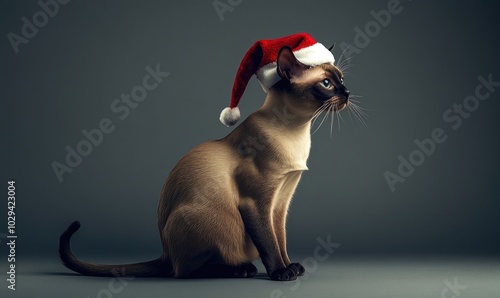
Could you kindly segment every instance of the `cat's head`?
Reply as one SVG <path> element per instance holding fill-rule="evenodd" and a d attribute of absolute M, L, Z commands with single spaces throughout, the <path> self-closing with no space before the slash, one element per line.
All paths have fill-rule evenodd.
<path fill-rule="evenodd" d="M 310 67 L 300 62 L 295 56 L 289 47 L 282 47 L 279 53 L 277 61 L 277 71 L 282 80 L 277 84 L 277 88 L 288 93 L 285 104 L 291 109 L 306 116 L 314 117 L 316 112 L 329 110 L 336 112 L 345 108 L 349 103 L 349 98 L 350 92 L 344 84 L 344 77 L 342 71 L 332 64 L 322 64 L 314 67 Z"/>

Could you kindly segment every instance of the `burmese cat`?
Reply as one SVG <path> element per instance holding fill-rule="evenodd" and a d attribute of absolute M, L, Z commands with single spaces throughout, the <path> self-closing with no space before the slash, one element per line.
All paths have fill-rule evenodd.
<path fill-rule="evenodd" d="M 290 47 L 282 47 L 276 62 L 280 81 L 270 88 L 264 104 L 223 139 L 203 143 L 190 151 L 178 162 L 169 175 L 162 189 L 158 210 L 158 225 L 164 253 L 156 260 L 136 264 L 120 265 L 99 265 L 82 262 L 73 255 L 70 249 L 70 238 L 81 225 L 75 221 L 62 235 L 60 241 L 60 257 L 67 267 L 84 275 L 107 276 L 168 276 L 180 278 L 207 277 L 253 277 L 258 271 L 251 262 L 260 256 L 270 278 L 274 280 L 287 281 L 304 274 L 304 267 L 290 260 L 287 252 L 285 226 L 287 211 L 293 194 L 306 166 L 311 144 L 311 122 L 322 110 L 339 111 L 348 106 L 349 92 L 344 84 L 342 71 L 328 62 L 311 68 L 298 61 Z M 276 111 L 282 114 L 278 118 Z"/>

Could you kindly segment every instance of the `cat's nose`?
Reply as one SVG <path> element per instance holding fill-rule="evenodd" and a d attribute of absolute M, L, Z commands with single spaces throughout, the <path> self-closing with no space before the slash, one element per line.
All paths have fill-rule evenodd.
<path fill-rule="evenodd" d="M 344 96 L 346 100 L 347 101 L 349 97 L 350 93 L 350 91 L 342 84 L 338 86 L 337 85 L 337 90 L 338 94 Z"/>
<path fill-rule="evenodd" d="M 350 91 L 347 89 L 345 89 L 343 93 L 344 96 L 347 103 L 348 98 L 349 100 Z"/>
<path fill-rule="evenodd" d="M 343 103 L 347 103 L 349 100 L 349 94 L 351 94 L 351 92 L 349 90 L 345 89 L 344 89 L 341 94 L 342 94 L 343 99 L 342 101 Z"/>

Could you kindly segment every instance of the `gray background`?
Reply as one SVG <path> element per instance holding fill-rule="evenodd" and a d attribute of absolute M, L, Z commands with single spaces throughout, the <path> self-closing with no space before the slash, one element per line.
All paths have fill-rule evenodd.
<path fill-rule="evenodd" d="M 8 1 L 1 4 L 1 125 L 2 145 L 0 182 L 6 188 L 7 179 L 16 179 L 18 252 L 22 258 L 40 257 L 57 263 L 58 236 L 72 220 L 80 220 L 83 226 L 73 241 L 75 254 L 88 259 L 115 257 L 130 260 L 157 257 L 161 250 L 156 224 L 156 208 L 161 186 L 172 167 L 190 148 L 206 140 L 221 138 L 231 131 L 217 120 L 221 109 L 228 105 L 235 72 L 243 55 L 254 41 L 305 31 L 327 46 L 336 41 L 334 56 L 339 59 L 341 42 L 353 44 L 356 26 L 362 28 L 373 19 L 369 12 L 387 8 L 388 1 L 244 1 L 220 19 L 210 1 L 74 1 L 59 7 L 59 12 L 15 54 L 6 36 L 9 31 L 20 35 L 23 15 L 30 19 L 40 8 L 35 1 Z M 400 1 L 403 10 L 351 60 L 352 64 L 345 81 L 352 94 L 361 95 L 362 107 L 368 109 L 367 127 L 351 121 L 346 111 L 340 128 L 336 122 L 332 138 L 327 124 L 313 135 L 308 172 L 303 176 L 290 211 L 288 226 L 289 251 L 292 256 L 310 255 L 317 244 L 316 238 L 330 235 L 332 240 L 341 244 L 337 254 L 486 255 L 498 256 L 500 245 L 498 231 L 500 226 L 498 177 L 500 140 L 497 130 L 500 122 L 498 115 L 500 93 L 494 92 L 456 131 L 443 121 L 443 112 L 473 94 L 480 75 L 500 82 L 500 44 L 496 33 L 500 23 L 495 1 Z M 60 184 L 50 166 L 53 161 L 65 162 L 66 146 L 74 147 L 83 137 L 80 130 L 96 128 L 103 117 L 111 118 L 116 127 Z M 399 154 L 407 157 L 416 147 L 413 140 L 429 138 L 432 130 L 441 127 L 449 137 L 392 193 L 383 176 L 384 171 L 397 172 Z M 111 102 L 141 83 L 148 65 L 157 65 L 171 74 L 123 121 L 109 109 Z M 240 105 L 244 117 L 261 106 L 265 96 L 256 80 L 252 78 Z M 1 218 L 4 223 L 6 209 L 2 208 Z"/>

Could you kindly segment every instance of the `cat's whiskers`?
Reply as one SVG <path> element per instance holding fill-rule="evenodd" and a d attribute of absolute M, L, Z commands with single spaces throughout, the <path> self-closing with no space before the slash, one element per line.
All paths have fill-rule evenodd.
<path fill-rule="evenodd" d="M 352 124 L 354 124 L 353 116 L 352 115 L 351 108 L 348 107 L 347 110 Z"/>
<path fill-rule="evenodd" d="M 351 104 L 348 108 L 353 114 L 357 121 L 366 126 L 366 124 L 363 117 L 364 117 L 363 114 L 360 113 L 355 104 Z"/>
<path fill-rule="evenodd" d="M 322 125 L 329 114 L 330 110 L 333 110 L 333 101 L 331 100 L 327 100 L 317 111 L 312 124 L 313 125 L 318 117 L 325 111 L 326 111 L 325 115 L 324 115 L 322 120 L 318 126 L 313 132 L 312 134 L 316 133 Z"/>
<path fill-rule="evenodd" d="M 359 101 L 351 98 L 347 107 L 350 114 L 351 116 L 351 111 L 354 116 L 359 123 L 366 127 L 367 125 L 365 121 L 368 117 L 367 112 L 366 114 L 367 109 L 365 109 L 359 106 Z M 353 95 L 349 97 L 352 97 L 357 98 L 362 96 L 359 96 Z"/>
<path fill-rule="evenodd" d="M 312 134 L 316 133 L 321 127 L 327 118 L 331 115 L 330 124 L 330 136 L 333 137 L 333 127 L 335 123 L 335 118 L 337 118 L 338 126 L 340 132 L 341 126 L 341 122 L 344 120 L 340 112 L 340 107 L 343 106 L 332 98 L 323 103 L 313 114 L 312 119 L 311 117 L 313 130 Z M 363 97 L 359 95 L 350 95 L 345 107 L 348 112 L 352 123 L 354 123 L 353 117 L 360 124 L 366 128 L 367 124 L 365 120 L 368 118 L 367 110 L 359 105 L 360 103 L 359 98 Z M 318 126 L 314 129 L 315 124 L 317 119 L 321 116 L 322 113 L 325 113 Z"/>
<path fill-rule="evenodd" d="M 337 63 L 337 67 L 342 71 L 343 74 L 345 71 L 346 70 L 352 66 L 353 65 L 349 62 L 352 57 L 350 57 L 343 60 L 343 61 L 338 64 Z"/>
<path fill-rule="evenodd" d="M 317 118 L 322 113 L 332 104 L 328 101 L 327 100 L 321 107 L 317 109 L 313 115 L 312 120 L 313 120 L 312 124 L 313 126 Z"/>
<path fill-rule="evenodd" d="M 322 119 L 317 128 L 315 128 L 312 134 L 316 133 L 320 128 L 328 117 L 331 116 L 330 123 L 330 136 L 333 137 L 333 127 L 335 122 L 335 118 L 337 118 L 338 127 L 340 132 L 341 126 L 341 122 L 344 120 L 340 112 L 340 105 L 331 99 L 324 103 L 321 107 L 317 109 L 313 115 L 312 122 L 313 127 L 316 121 L 322 113 L 326 113 L 325 114 Z M 353 117 L 357 122 L 366 127 L 367 125 L 365 119 L 368 119 L 367 109 L 359 106 L 359 102 L 356 98 L 361 98 L 362 96 L 355 95 L 351 95 L 347 104 L 346 105 L 346 109 L 348 112 L 352 123 L 354 123 Z"/>
<path fill-rule="evenodd" d="M 324 104 L 319 108 L 314 112 L 316 113 L 314 113 L 312 118 L 314 119 L 318 117 L 329 105 L 330 104 L 326 103 Z"/>
<path fill-rule="evenodd" d="M 347 49 L 349 49 L 351 45 L 350 45 L 346 47 L 342 52 L 337 63 L 337 67 L 341 68 L 338 66 L 341 65 L 343 61 L 342 58 L 343 58 L 345 53 Z M 352 58 L 353 57 L 349 57 L 348 59 Z"/>
<path fill-rule="evenodd" d="M 337 118 L 338 120 L 339 132 L 341 127 L 341 122 L 339 121 L 344 121 L 341 114 L 340 113 L 340 112 L 337 108 L 336 114 L 337 112 Z"/>
<path fill-rule="evenodd" d="M 332 139 L 333 135 L 333 131 L 334 119 L 335 111 L 338 107 L 339 106 L 335 104 L 331 110 L 330 132 L 330 136 Z"/>
<path fill-rule="evenodd" d="M 322 125 L 327 117 L 329 113 L 328 113 L 329 111 L 328 109 L 327 114 L 326 112 L 322 120 L 318 126 L 313 132 L 312 134 L 316 133 Z"/>

